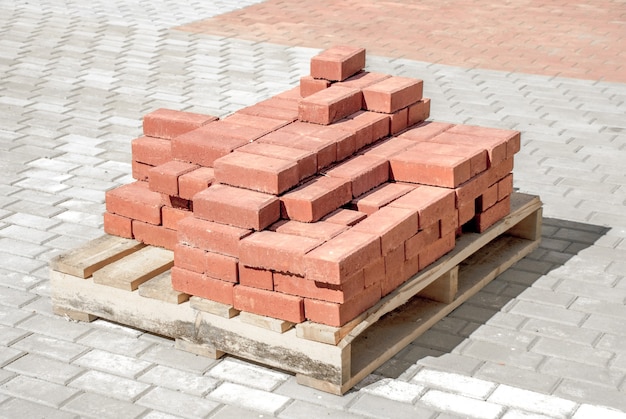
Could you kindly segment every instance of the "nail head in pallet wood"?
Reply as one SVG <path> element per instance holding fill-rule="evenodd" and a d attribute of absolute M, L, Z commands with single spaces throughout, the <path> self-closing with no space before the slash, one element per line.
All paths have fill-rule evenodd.
<path fill-rule="evenodd" d="M 52 299 L 55 312 L 70 310 L 101 317 L 134 327 L 200 345 L 214 348 L 216 354 L 223 352 L 293 372 L 300 383 L 336 394 L 344 393 L 393 356 L 426 330 L 477 292 L 500 273 L 538 247 L 540 241 L 511 236 L 521 230 L 520 236 L 538 237 L 541 217 L 541 203 L 537 197 L 521 194 L 513 194 L 511 213 L 481 234 L 469 233 L 462 235 L 457 242 L 455 249 L 406 282 L 365 313 L 363 319 L 334 345 L 297 337 L 296 327 L 280 334 L 243 322 L 239 316 L 228 318 L 193 309 L 188 301 L 177 306 L 142 297 L 136 292 L 130 292 L 94 283 L 92 279 L 83 279 L 55 271 L 51 272 Z M 459 289 L 456 297 L 450 304 L 424 299 L 416 295 L 427 286 L 443 276 L 459 265 Z M 514 228 L 521 224 L 524 228 Z"/>
<path fill-rule="evenodd" d="M 173 266 L 174 262 L 173 252 L 163 248 L 148 246 L 126 256 L 94 272 L 93 277 L 95 283 L 128 290 L 133 291 L 137 289 L 139 285 L 159 274 L 165 272 Z"/>
<path fill-rule="evenodd" d="M 104 235 L 101 237 L 93 240 L 78 248 L 53 258 L 50 263 L 51 269 L 82 278 L 86 278 L 92 275 L 93 272 L 144 247 L 144 244 L 134 240 L 111 235 Z"/>

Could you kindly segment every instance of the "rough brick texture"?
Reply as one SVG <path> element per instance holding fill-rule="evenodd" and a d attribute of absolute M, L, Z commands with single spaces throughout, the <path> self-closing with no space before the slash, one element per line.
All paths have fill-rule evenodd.
<path fill-rule="evenodd" d="M 161 108 L 147 114 L 143 117 L 143 132 L 145 136 L 157 137 L 167 139 L 171 139 L 177 136 L 193 130 L 216 120 L 219 118 L 213 116 L 188 112 L 179 111 Z"/>
<path fill-rule="evenodd" d="M 422 99 L 423 88 L 423 84 L 422 80 L 403 77 L 392 76 L 362 89 L 365 109 L 377 112 L 392 113 L 413 104 Z"/>
<path fill-rule="evenodd" d="M 337 86 L 331 86 L 307 97 L 301 100 L 299 106 L 299 120 L 324 125 L 328 125 L 360 110 L 363 98 L 361 90 Z"/>
<path fill-rule="evenodd" d="M 150 190 L 147 182 L 142 182 L 138 181 L 107 191 L 105 195 L 106 207 L 108 212 L 129 218 L 138 220 L 157 225 L 161 225 L 161 195 Z"/>
<path fill-rule="evenodd" d="M 239 285 L 235 287 L 234 296 L 234 307 L 238 310 L 289 321 L 295 323 L 299 323 L 305 320 L 303 298 L 271 291 Z"/>
<path fill-rule="evenodd" d="M 366 52 L 364 48 L 359 48 L 347 46 L 337 46 L 328 49 L 317 55 L 312 58 L 310 64 L 310 73 L 313 78 L 329 80 L 330 81 L 341 81 L 346 79 L 362 70 L 365 66 L 366 56 Z"/>

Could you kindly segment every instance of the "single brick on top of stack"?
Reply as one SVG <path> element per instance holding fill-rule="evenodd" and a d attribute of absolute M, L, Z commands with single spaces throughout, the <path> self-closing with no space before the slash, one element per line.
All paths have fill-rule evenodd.
<path fill-rule="evenodd" d="M 133 141 L 133 174 L 137 182 L 108 192 L 104 231 L 174 250 L 173 287 L 178 291 L 227 304 L 240 310 L 298 323 L 307 320 L 338 327 L 355 318 L 420 270 L 451 250 L 463 228 L 481 232 L 509 212 L 514 153 L 519 149 L 519 132 L 424 121 L 429 117 L 430 100 L 422 97 L 422 80 L 362 71 L 365 65 L 365 49 L 336 46 L 311 59 L 311 75 L 302 78 L 300 86 L 242 110 L 222 120 L 207 116 L 163 110 L 145 116 L 143 137 Z"/>

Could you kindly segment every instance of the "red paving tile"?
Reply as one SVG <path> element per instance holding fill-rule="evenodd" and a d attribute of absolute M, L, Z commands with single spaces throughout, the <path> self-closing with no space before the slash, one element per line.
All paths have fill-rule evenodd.
<path fill-rule="evenodd" d="M 205 20 L 178 27 L 179 30 L 305 47 L 326 48 L 339 44 L 365 47 L 369 54 L 410 59 L 456 66 L 626 83 L 626 9 L 622 0 L 597 0 L 593 2 L 582 2 L 529 0 L 521 2 L 440 0 L 378 2 L 374 0 L 349 0 L 340 2 L 329 0 L 296 3 L 282 0 L 269 0 L 261 3 Z"/>

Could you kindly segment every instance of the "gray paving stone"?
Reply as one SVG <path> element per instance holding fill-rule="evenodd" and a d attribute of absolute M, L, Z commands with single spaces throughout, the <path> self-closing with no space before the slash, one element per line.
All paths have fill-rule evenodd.
<path fill-rule="evenodd" d="M 529 301 L 516 301 L 510 311 L 511 313 L 523 315 L 533 318 L 548 320 L 559 322 L 573 326 L 580 325 L 586 317 L 584 313 L 533 302 Z"/>
<path fill-rule="evenodd" d="M 550 338 L 557 338 L 561 341 L 566 341 L 581 344 L 591 345 L 600 337 L 601 333 L 598 331 L 567 325 L 543 319 L 529 319 L 522 327 L 523 330 Z"/>
<path fill-rule="evenodd" d="M 62 411 L 37 403 L 26 400 L 16 398 L 0 404 L 0 415 L 9 418 L 18 418 L 23 416 L 24 412 L 28 412 L 31 417 L 36 417 L 50 419 L 76 419 L 79 417 L 72 413 Z"/>
<path fill-rule="evenodd" d="M 495 388 L 495 384 L 487 381 L 454 373 L 445 372 L 428 369 L 422 369 L 412 378 L 411 382 L 427 387 L 439 389 L 465 396 L 478 399 L 485 399 Z"/>
<path fill-rule="evenodd" d="M 499 385 L 487 400 L 499 404 L 533 412 L 558 417 L 566 417 L 572 414 L 578 405 L 574 402 L 549 395 L 544 395 L 505 385 Z"/>
<path fill-rule="evenodd" d="M 578 402 L 610 407 L 626 413 L 626 400 L 623 396 L 623 392 L 603 385 L 591 385 L 587 382 L 583 382 L 565 378 L 558 386 L 554 393 L 557 396 Z"/>
<path fill-rule="evenodd" d="M 478 418 L 499 418 L 505 409 L 503 406 L 483 400 L 472 398 L 437 390 L 430 390 L 423 395 L 420 401 L 426 405 L 438 410 L 449 412 L 469 417 Z"/>
<path fill-rule="evenodd" d="M 191 418 L 204 417 L 208 415 L 219 407 L 219 403 L 188 395 L 163 388 L 157 387 L 148 392 L 137 401 L 137 404 L 156 410 L 175 415 L 179 417 Z"/>
<path fill-rule="evenodd" d="M 290 376 L 284 373 L 280 372 L 261 366 L 253 365 L 230 358 L 225 358 L 218 363 L 207 372 L 207 374 L 218 379 L 237 383 L 250 386 L 267 391 L 271 391 L 289 378 Z"/>
<path fill-rule="evenodd" d="M 29 313 L 22 310 L 2 305 L 0 305 L 0 324 L 13 327 L 19 323 L 32 316 L 32 313 Z"/>
<path fill-rule="evenodd" d="M 342 396 L 339 396 L 328 393 L 309 387 L 298 384 L 295 377 L 291 377 L 274 390 L 273 393 L 285 396 L 291 399 L 300 400 L 304 402 L 311 403 L 320 406 L 324 406 L 331 409 L 344 410 L 354 399 L 358 393 L 354 391 L 350 391 Z"/>
<path fill-rule="evenodd" d="M 28 292 L 10 288 L 6 287 L 0 286 L 0 304 L 11 307 L 19 308 L 27 304 L 37 297 Z"/>
<path fill-rule="evenodd" d="M 477 378 L 494 382 L 522 388 L 541 393 L 550 393 L 560 381 L 559 377 L 519 368 L 496 362 L 485 362 L 474 375 Z"/>
<path fill-rule="evenodd" d="M 308 419 L 313 415 L 317 417 L 337 418 L 356 419 L 365 417 L 360 415 L 346 412 L 345 410 L 334 410 L 331 408 L 299 400 L 296 400 L 279 413 L 277 417 L 287 419 Z M 235 419 L 235 416 L 224 416 L 231 418 Z"/>
<path fill-rule="evenodd" d="M 20 328 L 49 337 L 71 342 L 74 341 L 89 331 L 89 326 L 84 324 L 65 320 L 60 317 L 50 317 L 39 315 L 35 315 L 20 323 Z"/>
<path fill-rule="evenodd" d="M 140 359 L 146 361 L 187 371 L 198 373 L 202 373 L 206 371 L 218 361 L 201 356 L 196 355 L 171 347 L 167 347 L 162 345 L 158 345 L 150 348 L 140 356 Z"/>
<path fill-rule="evenodd" d="M 586 404 L 582 404 L 576 411 L 572 418 L 575 419 L 589 418 L 596 417 L 600 417 L 608 419 L 621 419 L 626 418 L 626 412 L 620 411 L 602 406 L 597 406 Z"/>
<path fill-rule="evenodd" d="M 69 387 L 79 389 L 86 392 L 90 392 L 117 399 L 130 402 L 136 400 L 145 393 L 152 387 L 148 384 L 142 383 L 126 378 L 98 371 L 90 370 L 72 381 L 68 385 Z"/>
<path fill-rule="evenodd" d="M 617 387 L 622 381 L 626 375 L 626 372 L 617 370 L 610 370 L 592 365 L 585 364 L 578 362 L 555 358 L 548 358 L 541 366 L 539 370 L 544 373 L 549 374 L 556 375 L 592 384 L 598 384 L 606 386 L 612 386 Z"/>
<path fill-rule="evenodd" d="M 0 342 L 3 346 L 8 347 L 14 343 L 22 339 L 30 333 L 21 329 L 2 325 L 0 325 Z"/>
<path fill-rule="evenodd" d="M 481 341 L 470 341 L 461 351 L 463 356 L 468 356 L 486 361 L 502 363 L 524 369 L 535 370 L 544 361 L 544 357 L 538 354 L 528 352 L 507 346 Z"/>
<path fill-rule="evenodd" d="M 468 357 L 453 353 L 448 353 L 438 357 L 429 357 L 418 360 L 418 364 L 427 367 L 443 371 L 466 375 L 471 375 L 480 368 L 484 361 Z"/>
<path fill-rule="evenodd" d="M 103 329 L 95 329 L 78 340 L 76 343 L 120 355 L 124 355 L 132 357 L 136 357 L 153 345 L 151 343 L 140 340 L 135 336 Z"/>
<path fill-rule="evenodd" d="M 151 384 L 155 386 L 161 386 L 173 390 L 178 391 L 197 396 L 202 396 L 206 394 L 217 387 L 219 380 L 212 378 L 184 371 L 169 367 L 161 366 L 157 366 L 152 368 L 137 378 L 139 381 Z"/>
<path fill-rule="evenodd" d="M 281 395 L 228 382 L 225 382 L 209 394 L 209 397 L 222 403 L 229 404 L 234 404 L 250 410 L 254 410 L 274 415 L 284 407 L 288 402 L 289 398 Z"/>
<path fill-rule="evenodd" d="M 368 417 L 379 418 L 431 418 L 435 416 L 435 411 L 427 407 L 395 402 L 375 395 L 363 394 L 350 407 L 348 412 L 361 415 Z"/>
<path fill-rule="evenodd" d="M 19 358 L 4 367 L 7 371 L 12 371 L 19 374 L 33 378 L 37 378 L 59 384 L 64 385 L 79 374 L 83 372 L 83 369 L 66 363 L 37 355 L 27 354 Z"/>
<path fill-rule="evenodd" d="M 212 413 L 209 417 L 211 419 L 232 419 L 251 418 L 262 417 L 263 415 L 257 412 L 235 406 L 225 405 L 220 407 Z M 295 418 L 300 412 L 296 406 L 295 411 Z M 302 408 L 307 409 L 309 405 L 306 405 Z M 309 416 L 311 413 L 309 410 L 308 412 Z"/>
<path fill-rule="evenodd" d="M 80 415 L 81 417 L 98 418 L 104 418 L 117 419 L 122 417 L 127 418 L 133 418 L 144 417 L 142 416 L 148 409 L 130 403 L 91 393 L 82 393 L 63 406 L 64 410 Z"/>
<path fill-rule="evenodd" d="M 361 392 L 405 403 L 413 404 L 427 389 L 422 385 L 392 379 L 386 378 L 361 388 Z"/>
<path fill-rule="evenodd" d="M 93 349 L 73 361 L 74 364 L 82 367 L 101 371 L 129 378 L 135 378 L 144 372 L 153 365 L 151 362 L 143 361 L 127 356 L 117 354 L 97 349 Z"/>
<path fill-rule="evenodd" d="M 18 398 L 22 398 L 37 403 L 41 403 L 51 407 L 60 407 L 64 402 L 78 393 L 78 391 L 61 385 L 38 379 L 19 375 L 0 386 L 0 391 Z"/>

